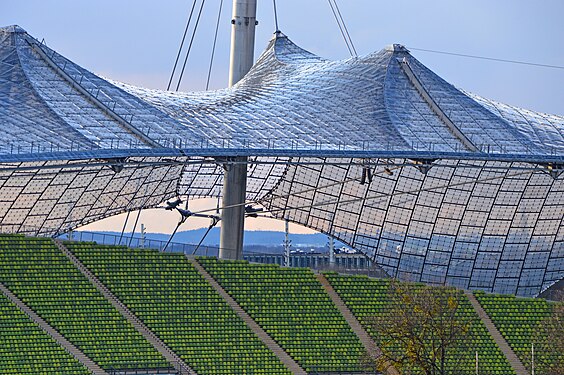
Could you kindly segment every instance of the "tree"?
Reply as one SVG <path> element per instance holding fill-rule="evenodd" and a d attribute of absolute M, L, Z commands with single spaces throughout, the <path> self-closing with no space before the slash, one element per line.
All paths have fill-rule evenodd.
<path fill-rule="evenodd" d="M 564 374 L 564 303 L 553 304 L 551 314 L 539 322 L 533 334 L 533 339 L 535 355 L 535 362 L 536 374 L 549 375 L 560 375 Z M 530 369 L 531 363 L 531 354 L 526 359 L 526 364 Z"/>
<path fill-rule="evenodd" d="M 380 316 L 368 318 L 370 331 L 375 333 L 377 343 L 383 353 L 377 357 L 369 360 L 376 370 L 383 371 L 391 364 L 403 374 L 447 375 L 453 373 L 453 369 L 457 368 L 461 361 L 466 360 L 472 355 L 472 351 L 465 350 L 471 342 L 471 330 L 474 319 L 460 313 L 462 299 L 465 298 L 461 292 L 453 288 L 423 286 L 419 284 L 410 284 L 391 281 L 388 293 L 389 303 Z"/>

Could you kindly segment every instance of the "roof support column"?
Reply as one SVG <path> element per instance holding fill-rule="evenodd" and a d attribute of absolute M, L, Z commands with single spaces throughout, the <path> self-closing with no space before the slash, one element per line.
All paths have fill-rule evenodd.
<path fill-rule="evenodd" d="M 244 226 L 246 194 L 247 170 L 247 157 L 235 157 L 228 160 L 224 165 L 223 196 L 222 206 L 223 206 L 221 226 L 219 259 L 243 259 L 243 248 Z"/>
<path fill-rule="evenodd" d="M 255 37 L 257 0 L 233 0 L 233 8 L 232 29 L 229 78 L 229 87 L 233 86 L 242 78 L 246 75 L 253 65 Z"/>
<path fill-rule="evenodd" d="M 234 157 L 224 164 L 223 198 L 222 207 L 223 205 L 220 239 L 219 259 L 243 259 L 243 245 L 247 172 L 247 157 Z M 231 41 L 229 80 L 229 88 L 235 84 L 248 73 L 254 63 L 254 53 L 256 17 L 257 0 L 233 0 L 232 36 Z"/>

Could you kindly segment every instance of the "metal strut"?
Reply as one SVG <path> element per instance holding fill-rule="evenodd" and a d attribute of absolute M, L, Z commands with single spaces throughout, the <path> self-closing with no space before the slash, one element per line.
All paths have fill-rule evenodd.
<path fill-rule="evenodd" d="M 480 152 L 480 150 L 473 144 L 469 138 L 464 135 L 461 131 L 449 118 L 433 99 L 412 70 L 406 58 L 397 61 L 401 68 L 406 75 L 408 79 L 418 92 L 424 101 L 429 105 L 431 109 L 447 127 L 454 136 L 468 149 L 474 152 Z"/>

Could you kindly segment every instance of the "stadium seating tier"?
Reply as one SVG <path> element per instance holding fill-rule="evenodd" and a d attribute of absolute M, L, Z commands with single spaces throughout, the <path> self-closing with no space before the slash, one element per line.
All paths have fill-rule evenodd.
<path fill-rule="evenodd" d="M 156 251 L 67 241 L 66 246 L 123 302 L 158 336 L 200 374 L 290 374 L 277 357 L 269 350 L 202 276 L 183 254 L 162 254 Z M 170 368 L 170 364 L 126 321 L 49 239 L 33 238 L 16 235 L 0 235 L 0 281 L 44 319 L 104 369 Z M 360 359 L 365 350 L 310 269 L 253 264 L 243 261 L 224 261 L 211 258 L 197 258 L 199 262 L 260 326 L 309 373 L 324 372 L 352 373 L 361 370 Z M 0 372 L 4 374 L 89 374 L 86 369 L 5 297 L 0 294 Z M 541 299 L 527 299 L 475 292 L 476 297 L 501 333 L 525 365 L 529 365 L 533 333 L 541 320 L 548 316 L 553 305 Z M 381 317 L 390 305 L 388 296 L 389 280 L 344 275 L 328 272 L 325 276 L 348 307 L 377 343 L 379 333 L 371 331 L 370 319 Z M 456 366 L 457 375 L 475 374 L 474 354 L 478 352 L 480 373 L 491 375 L 512 375 L 513 371 L 461 290 L 461 298 L 459 316 L 473 319 L 471 350 L 457 353 L 464 361 L 449 361 L 449 365 Z M 540 364 L 547 359 L 542 352 L 535 355 Z M 438 297 L 444 288 L 435 288 Z M 417 289 L 424 284 L 410 284 Z"/>
<path fill-rule="evenodd" d="M 4 295 L 0 294 L 0 374 L 50 374 L 83 375 L 91 373 L 71 355 L 67 352 L 28 317 L 15 305 L 7 299 Z"/>
<path fill-rule="evenodd" d="M 336 308 L 311 270 L 303 268 L 285 268 L 275 265 L 250 264 L 245 261 L 223 261 L 212 258 L 199 258 L 198 260 L 204 267 L 268 334 L 275 340 L 308 372 L 341 372 L 360 371 L 360 357 L 365 352 L 359 340 Z"/>
<path fill-rule="evenodd" d="M 551 310 L 555 305 L 543 299 L 524 298 L 516 297 L 512 295 L 505 295 L 491 294 L 480 291 L 476 291 L 474 294 L 495 325 L 519 358 L 527 367 L 530 367 L 531 361 L 531 353 L 532 345 L 535 340 L 534 333 L 539 327 L 539 323 L 544 319 L 550 316 Z M 535 354 L 535 359 L 537 371 L 542 371 L 544 365 L 555 360 L 541 350 L 537 350 Z"/>
<path fill-rule="evenodd" d="M 33 238 L 14 235 L 0 235 L 0 281 L 46 321 L 102 368 L 109 369 L 170 368 L 171 366 L 97 290 L 49 239 Z"/>
<path fill-rule="evenodd" d="M 182 254 L 159 253 L 153 250 L 132 249 L 84 243 L 66 243 L 67 247 L 124 303 L 158 336 L 199 374 L 289 374 L 289 372 L 273 353 L 269 350 Z"/>
<path fill-rule="evenodd" d="M 363 276 L 347 276 L 329 272 L 324 274 L 335 290 L 377 343 L 379 339 L 378 333 L 371 330 L 370 319 L 382 317 L 390 302 L 388 295 L 390 281 L 385 279 L 374 279 Z M 459 316 L 472 319 L 472 343 L 470 347 L 456 353 L 456 360 L 452 359 L 449 364 L 456 367 L 456 374 L 475 374 L 475 352 L 478 352 L 479 359 L 480 373 L 492 375 L 509 375 L 515 373 L 489 334 L 485 326 L 480 320 L 467 298 L 459 290 L 460 295 Z M 433 290 L 440 296 L 442 288 L 437 288 Z M 411 284 L 411 286 L 416 288 L 424 285 Z M 395 350 L 401 351 L 403 347 L 399 346 Z"/>

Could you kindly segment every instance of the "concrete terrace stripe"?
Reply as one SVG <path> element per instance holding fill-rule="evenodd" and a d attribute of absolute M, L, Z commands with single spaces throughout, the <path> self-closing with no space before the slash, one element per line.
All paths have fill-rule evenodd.
<path fill-rule="evenodd" d="M 488 331 L 496 343 L 507 359 L 509 363 L 517 375 L 529 375 L 529 373 L 510 346 L 491 320 L 486 312 L 482 307 L 479 302 L 471 291 L 465 291 L 465 294 L 476 312 L 485 325 Z"/>
<path fill-rule="evenodd" d="M 317 279 L 323 287 L 331 299 L 333 303 L 337 308 L 361 342 L 369 355 L 373 358 L 378 358 L 381 354 L 381 350 L 377 345 L 375 341 L 373 340 L 343 301 L 335 290 L 325 276 L 321 274 L 316 274 Z M 386 370 L 386 375 L 399 375 L 399 372 L 391 364 Z"/>
<path fill-rule="evenodd" d="M 95 375 L 107 375 L 109 374 L 105 371 L 68 340 L 37 314 L 0 282 L 0 291 L 12 302 L 31 319 L 37 324 L 51 337 L 82 364 Z"/>
<path fill-rule="evenodd" d="M 300 367 L 300 365 L 275 342 L 253 319 L 223 288 L 203 267 L 197 260 L 188 258 L 194 267 L 229 305 L 235 312 L 249 327 L 258 337 L 280 360 L 293 374 L 302 375 L 307 375 L 306 371 Z"/>
<path fill-rule="evenodd" d="M 136 316 L 130 311 L 128 307 L 119 300 L 92 272 L 59 240 L 53 239 L 54 243 L 62 252 L 77 268 L 96 288 L 128 321 L 179 373 L 179 375 L 194 375 L 197 373 L 187 364 L 161 340 Z"/>

